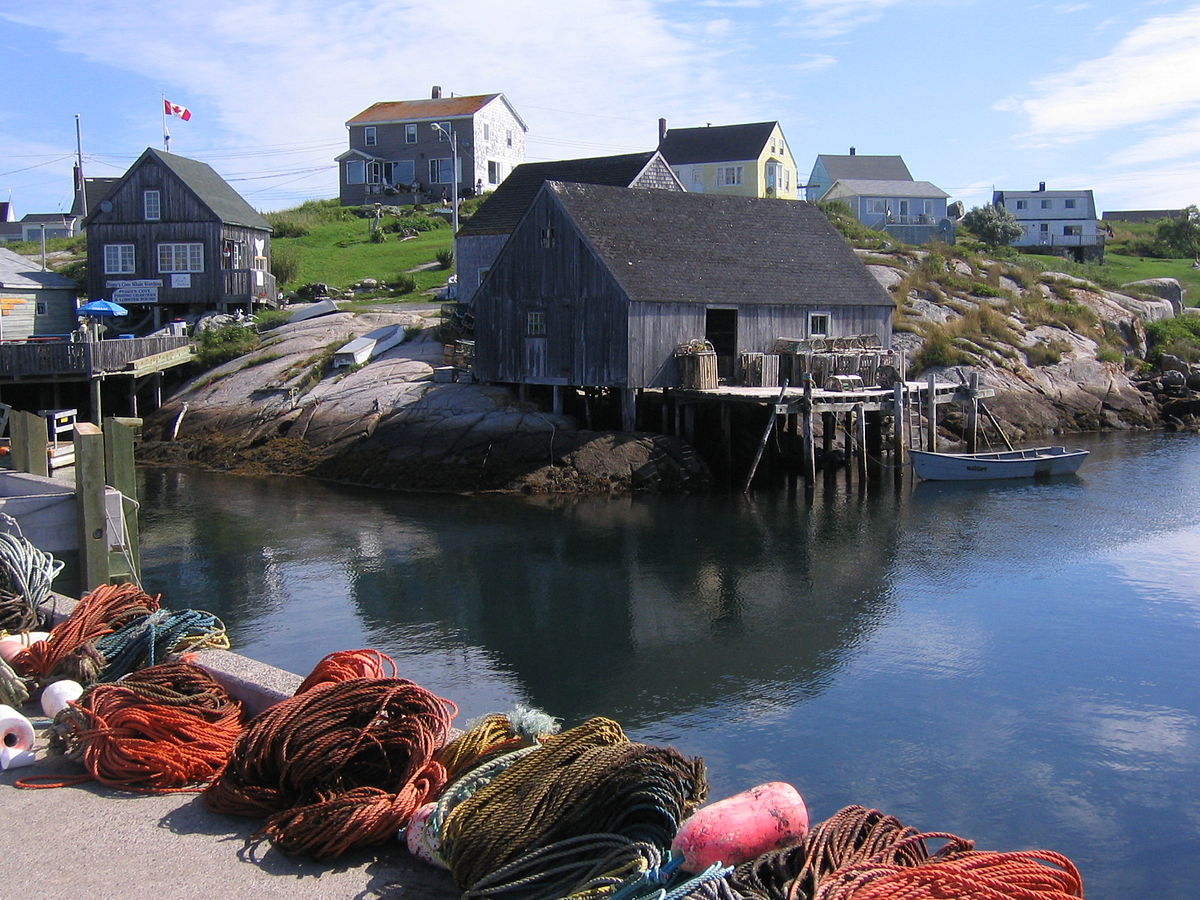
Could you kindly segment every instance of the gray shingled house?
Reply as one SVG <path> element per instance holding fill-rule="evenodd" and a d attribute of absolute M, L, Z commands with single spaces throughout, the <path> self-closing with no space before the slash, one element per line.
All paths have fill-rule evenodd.
<path fill-rule="evenodd" d="M 872 333 L 890 347 L 894 304 L 819 209 L 805 202 L 547 182 L 540 190 L 475 294 L 475 375 L 484 382 L 545 385 L 620 389 L 626 428 L 632 427 L 636 390 L 681 386 L 674 354 L 679 344 L 706 338 L 727 361 L 743 351 L 771 351 L 778 338 L 840 337 Z"/>
<path fill-rule="evenodd" d="M 216 311 L 250 310 L 254 303 L 276 298 L 276 283 L 270 271 L 271 225 L 207 164 L 149 147 L 85 219 L 88 251 L 88 296 L 90 300 L 109 299 L 126 306 L 135 317 L 151 312 L 155 328 L 173 317 Z"/>
<path fill-rule="evenodd" d="M 680 191 L 685 190 L 662 156 L 656 151 L 639 153 L 523 164 L 516 167 L 470 218 L 463 223 L 456 237 L 455 246 L 460 301 L 469 301 L 506 241 L 519 222 L 544 182 L 553 181 Z"/>

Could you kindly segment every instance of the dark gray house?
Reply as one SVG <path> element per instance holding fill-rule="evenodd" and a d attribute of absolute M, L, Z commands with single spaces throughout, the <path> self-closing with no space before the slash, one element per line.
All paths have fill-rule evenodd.
<path fill-rule="evenodd" d="M 524 164 L 516 167 L 471 217 L 462 224 L 455 240 L 459 293 L 459 301 L 469 301 L 506 241 L 545 182 L 552 181 L 682 191 L 684 187 L 658 151 L 640 153 Z"/>
<path fill-rule="evenodd" d="M 85 220 L 88 250 L 88 299 L 110 299 L 130 309 L 132 316 L 152 314 L 154 328 L 172 318 L 209 312 L 250 311 L 254 304 L 276 298 L 276 282 L 269 269 L 272 226 L 207 164 L 151 148 L 147 149 Z"/>
<path fill-rule="evenodd" d="M 546 182 L 517 226 L 475 295 L 475 374 L 485 382 L 605 388 L 622 390 L 625 427 L 632 427 L 636 390 L 680 386 L 674 354 L 678 345 L 697 339 L 709 339 L 721 359 L 746 351 L 770 351 L 779 337 L 835 337 L 874 333 L 889 347 L 894 304 L 819 209 L 805 202 Z"/>

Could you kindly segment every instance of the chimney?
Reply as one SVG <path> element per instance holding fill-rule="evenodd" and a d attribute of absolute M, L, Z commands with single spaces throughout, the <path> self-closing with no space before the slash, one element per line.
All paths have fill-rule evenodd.
<path fill-rule="evenodd" d="M 849 149 L 849 155 L 853 157 L 856 153 L 856 149 L 853 145 Z"/>
<path fill-rule="evenodd" d="M 661 143 L 665 138 L 667 131 L 667 122 L 666 118 L 660 117 L 658 121 L 659 143 Z"/>
<path fill-rule="evenodd" d="M 1039 183 L 1039 186 L 1038 191 L 1043 193 L 1046 189 L 1046 184 L 1044 181 Z"/>
<path fill-rule="evenodd" d="M 432 87 L 431 99 L 441 99 L 442 95 L 442 91 L 441 87 L 436 85 Z"/>

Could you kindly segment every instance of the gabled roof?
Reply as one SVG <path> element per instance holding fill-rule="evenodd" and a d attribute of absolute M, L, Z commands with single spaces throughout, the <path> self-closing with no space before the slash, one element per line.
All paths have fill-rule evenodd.
<path fill-rule="evenodd" d="M 773 121 L 761 123 L 669 129 L 659 145 L 659 150 L 671 165 L 680 165 L 757 159 L 778 123 Z"/>
<path fill-rule="evenodd" d="M 471 217 L 462 224 L 459 234 L 464 236 L 509 234 L 513 231 L 543 183 L 547 181 L 570 182 L 629 187 L 657 156 L 656 150 L 640 153 L 522 164 L 514 168 Z"/>
<path fill-rule="evenodd" d="M 931 199 L 949 198 L 948 194 L 928 181 L 848 179 L 837 179 L 824 196 L 830 198 L 849 195 L 860 196 L 874 196 Z M 844 188 L 844 193 L 838 193 L 838 187 Z"/>
<path fill-rule="evenodd" d="M 524 130 L 528 130 L 524 122 L 502 93 L 480 95 L 401 101 L 382 101 L 373 104 L 347 121 L 346 126 L 447 119 L 474 115 L 494 100 L 501 99 Z"/>
<path fill-rule="evenodd" d="M 75 216 L 71 213 L 28 213 L 20 219 L 20 223 L 24 224 L 33 223 L 50 223 L 64 226 Z"/>
<path fill-rule="evenodd" d="M 122 178 L 118 177 L 85 177 L 84 182 L 84 188 L 86 200 L 86 208 L 89 213 L 97 208 L 102 200 L 108 197 L 120 182 Z M 82 211 L 79 194 L 77 190 L 71 211 L 73 215 L 81 215 Z"/>
<path fill-rule="evenodd" d="M 912 176 L 901 156 L 877 156 L 853 154 L 847 155 L 822 155 L 817 156 L 817 162 L 822 165 L 831 182 L 845 179 L 864 180 L 913 181 Z"/>
<path fill-rule="evenodd" d="M 806 202 L 550 182 L 542 189 L 554 194 L 589 245 L 633 302 L 678 302 L 746 304 L 777 304 L 893 306 L 892 300 L 818 208 Z"/>
<path fill-rule="evenodd" d="M 37 263 L 6 248 L 0 248 L 0 285 L 6 288 L 31 290 L 38 289 L 55 289 L 77 291 L 79 287 L 73 280 L 53 271 L 42 271 Z"/>
<path fill-rule="evenodd" d="M 0 223 L 15 221 L 15 216 L 11 201 L 0 201 Z"/>
<path fill-rule="evenodd" d="M 205 163 L 148 147 L 139 159 L 133 164 L 110 194 L 115 194 L 129 178 L 130 174 L 149 160 L 153 160 L 176 176 L 222 223 L 271 231 L 272 227 L 268 221 L 248 204 L 215 170 Z M 85 224 L 90 224 L 97 212 L 89 207 L 89 213 Z"/>

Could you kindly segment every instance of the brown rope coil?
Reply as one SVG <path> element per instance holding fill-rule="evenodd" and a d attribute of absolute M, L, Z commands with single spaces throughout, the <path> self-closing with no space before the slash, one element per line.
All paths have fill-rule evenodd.
<path fill-rule="evenodd" d="M 447 740 L 456 705 L 407 680 L 362 678 L 321 684 L 271 707 L 252 720 L 237 743 L 228 766 L 203 794 L 206 805 L 215 812 L 268 818 L 261 832 L 285 853 L 305 853 L 317 859 L 329 859 L 353 847 L 379 843 L 393 836 L 419 806 L 436 795 L 444 783 L 444 769 L 432 756 Z"/>

